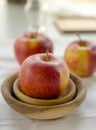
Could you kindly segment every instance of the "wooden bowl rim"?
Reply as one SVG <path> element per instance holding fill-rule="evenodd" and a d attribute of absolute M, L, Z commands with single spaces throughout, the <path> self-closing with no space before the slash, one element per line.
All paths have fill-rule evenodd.
<path fill-rule="evenodd" d="M 18 76 L 18 72 L 15 73 L 5 79 L 1 87 L 1 91 L 3 96 L 5 100 L 8 99 L 9 99 L 9 101 L 16 103 L 18 102 L 18 105 L 20 105 L 24 107 L 25 106 L 32 107 L 36 107 L 40 109 L 41 108 L 49 108 L 62 107 L 67 105 L 71 105 L 75 102 L 77 102 L 78 105 L 77 106 L 83 101 L 86 95 L 86 89 L 83 83 L 80 78 L 76 75 L 72 73 L 70 74 L 70 78 L 72 79 L 76 86 L 76 97 L 72 100 L 69 102 L 63 103 L 65 104 L 61 104 L 50 106 L 38 106 L 30 104 L 27 104 L 18 100 L 14 97 L 12 96 L 13 92 L 12 91 L 12 87 L 14 82 Z M 11 91 L 11 95 L 10 93 Z M 8 100 L 7 101 L 8 103 Z"/>
<path fill-rule="evenodd" d="M 45 99 L 39 99 L 30 97 L 24 94 L 20 89 L 18 81 L 19 79 L 18 78 L 14 81 L 13 86 L 13 91 L 16 97 L 21 101 L 29 104 L 36 105 L 44 105 L 42 106 L 47 105 L 47 106 L 51 105 L 55 105 L 63 103 L 65 103 L 72 100 L 75 96 L 76 92 L 76 87 L 74 83 L 70 78 L 69 81 L 68 87 L 66 91 L 64 91 L 64 94 L 58 98 L 57 99 L 45 100 L 47 99 L 43 100 Z"/>

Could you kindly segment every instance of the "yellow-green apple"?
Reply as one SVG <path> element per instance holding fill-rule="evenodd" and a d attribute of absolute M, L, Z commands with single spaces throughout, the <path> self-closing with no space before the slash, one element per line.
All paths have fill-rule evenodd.
<path fill-rule="evenodd" d="M 64 59 L 66 62 L 70 70 L 78 75 L 82 77 L 90 76 L 94 73 L 96 66 L 96 46 L 92 43 L 86 40 L 76 40 L 78 41 L 73 41 L 72 43 L 68 45 L 64 53 Z"/>
<path fill-rule="evenodd" d="M 14 53 L 16 57 L 16 58 L 21 65 L 22 63 L 28 56 L 39 53 L 45 53 L 47 48 L 51 54 L 52 52 L 53 54 L 53 44 L 50 38 L 49 38 L 45 35 L 41 33 L 37 32 L 28 32 L 24 33 L 17 38 L 16 39 L 14 45 Z"/>
<path fill-rule="evenodd" d="M 69 81 L 69 76 L 70 74 L 69 69 L 65 61 L 62 59 L 53 55 L 52 53 L 48 53 L 48 55 L 45 54 L 47 53 L 43 53 L 41 54 L 37 54 L 30 56 L 29 57 L 25 59 L 20 68 L 19 75 L 19 85 L 21 90 L 25 95 L 36 98 L 43 99 L 54 99 L 59 97 L 66 89 L 68 85 Z"/>

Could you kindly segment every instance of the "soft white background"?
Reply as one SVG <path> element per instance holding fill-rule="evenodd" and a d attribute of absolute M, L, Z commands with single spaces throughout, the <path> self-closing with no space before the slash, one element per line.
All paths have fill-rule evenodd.
<path fill-rule="evenodd" d="M 87 95 L 86 98 L 82 104 L 75 110 L 69 115 L 61 119 L 55 120 L 43 121 L 31 119 L 27 119 L 10 108 L 4 100 L 2 96 L 0 90 L 0 130 L 50 130 L 78 130 L 92 130 L 90 129 L 96 130 L 96 74 L 93 75 L 93 76 L 86 78 L 81 79 L 84 80 L 87 91 Z M 5 6 L 7 5 L 3 6 L 0 6 L 0 85 L 1 87 L 2 83 L 6 77 L 15 72 L 18 71 L 19 67 L 18 63 L 16 60 L 14 56 L 13 49 L 14 41 L 19 34 L 26 31 L 26 22 L 25 17 L 23 11 L 23 6 L 21 5 L 11 5 Z M 76 35 L 74 34 L 60 34 L 52 23 L 52 19 L 50 18 L 47 24 L 48 27 L 46 33 L 53 41 L 54 45 L 54 54 L 58 56 L 63 57 L 64 51 L 67 45 L 72 41 L 77 39 Z M 93 34 L 81 34 L 81 38 L 89 40 L 95 43 L 96 45 L 96 35 L 95 33 Z"/>

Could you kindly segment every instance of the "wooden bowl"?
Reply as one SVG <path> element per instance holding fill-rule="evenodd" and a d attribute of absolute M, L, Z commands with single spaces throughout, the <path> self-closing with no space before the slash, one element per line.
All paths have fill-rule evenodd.
<path fill-rule="evenodd" d="M 39 106 L 44 105 L 42 106 L 47 105 L 47 106 L 51 105 L 55 105 L 67 102 L 71 100 L 75 97 L 76 91 L 76 87 L 73 81 L 70 79 L 69 82 L 66 92 L 65 90 L 64 92 L 60 97 L 56 99 L 46 100 L 34 98 L 28 96 L 22 93 L 22 91 L 20 89 L 18 81 L 18 77 L 14 82 L 13 87 L 13 91 L 16 97 L 20 100 L 26 103 L 30 104 L 34 105 L 32 104 L 37 105 L 41 105 Z"/>
<path fill-rule="evenodd" d="M 17 99 L 15 95 L 14 96 L 13 87 L 14 82 L 18 77 L 18 73 L 15 73 L 5 79 L 1 87 L 2 94 L 5 100 L 9 106 L 19 113 L 29 118 L 40 119 L 54 119 L 64 117 L 64 116 L 69 114 L 81 104 L 85 98 L 86 94 L 86 89 L 84 85 L 79 77 L 71 73 L 70 76 L 70 77 L 75 84 L 76 86 L 76 94 L 74 98 L 72 99 L 74 100 L 69 101 L 69 102 L 57 105 L 43 106 L 34 105 L 25 103 Z"/>

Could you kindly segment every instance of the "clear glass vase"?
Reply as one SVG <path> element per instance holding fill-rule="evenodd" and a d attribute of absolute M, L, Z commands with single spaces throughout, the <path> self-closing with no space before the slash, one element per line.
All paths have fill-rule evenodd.
<path fill-rule="evenodd" d="M 37 30 L 42 32 L 43 30 L 44 32 L 44 15 L 42 5 L 40 1 L 38 0 L 27 0 L 25 5 L 24 8 L 24 9 L 26 16 L 28 24 L 28 28 L 27 26 L 28 31 L 37 31 Z"/>

